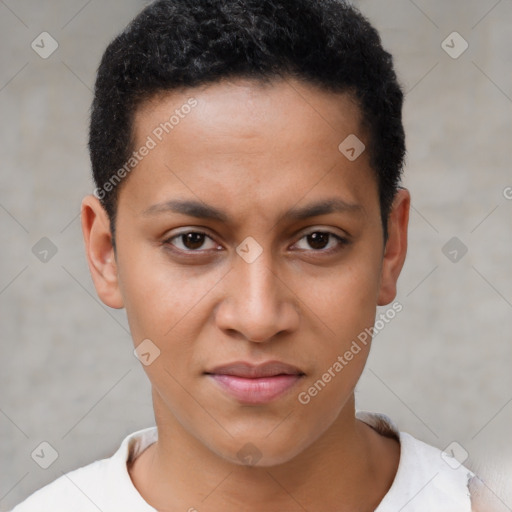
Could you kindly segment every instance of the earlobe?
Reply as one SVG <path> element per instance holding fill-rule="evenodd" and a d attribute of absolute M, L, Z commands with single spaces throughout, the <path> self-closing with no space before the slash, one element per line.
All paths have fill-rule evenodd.
<path fill-rule="evenodd" d="M 118 279 L 117 265 L 113 247 L 108 215 L 98 199 L 92 195 L 88 195 L 83 199 L 81 207 L 81 222 L 88 265 L 95 288 L 100 299 L 108 306 L 117 309 L 124 307 Z"/>
<path fill-rule="evenodd" d="M 388 221 L 388 238 L 385 249 L 382 263 L 380 287 L 379 291 L 377 304 L 380 306 L 386 305 L 392 302 L 396 296 L 396 284 L 404 263 L 407 251 L 407 235 L 410 206 L 410 194 L 408 190 L 404 188 L 400 188 L 396 193 Z"/>

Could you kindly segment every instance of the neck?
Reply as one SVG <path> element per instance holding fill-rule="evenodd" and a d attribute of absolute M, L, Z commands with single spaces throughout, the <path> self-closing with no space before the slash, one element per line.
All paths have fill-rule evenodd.
<path fill-rule="evenodd" d="M 235 464 L 214 453 L 187 431 L 170 413 L 155 392 L 153 397 L 158 430 L 158 441 L 149 447 L 129 468 L 134 484 L 144 499 L 157 510 L 207 510 L 212 512 L 237 510 L 252 511 L 286 511 L 323 510 L 352 511 L 374 510 L 390 487 L 398 467 L 399 447 L 396 441 L 381 436 L 369 426 L 356 419 L 353 395 L 331 426 L 305 450 L 285 463 L 266 467 Z"/>

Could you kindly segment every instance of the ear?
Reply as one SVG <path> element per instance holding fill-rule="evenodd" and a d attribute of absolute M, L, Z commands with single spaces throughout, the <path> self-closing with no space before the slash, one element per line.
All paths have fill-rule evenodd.
<path fill-rule="evenodd" d="M 88 195 L 83 199 L 81 207 L 81 221 L 89 270 L 97 293 L 100 299 L 109 307 L 119 309 L 124 307 L 118 280 L 117 264 L 113 247 L 108 215 L 98 199 L 93 195 Z"/>
<path fill-rule="evenodd" d="M 381 306 L 389 304 L 396 296 L 396 284 L 405 260 L 407 249 L 407 235 L 410 206 L 410 194 L 408 190 L 404 188 L 400 188 L 396 193 L 388 220 L 388 239 L 385 247 L 381 270 L 381 279 L 377 305 Z"/>

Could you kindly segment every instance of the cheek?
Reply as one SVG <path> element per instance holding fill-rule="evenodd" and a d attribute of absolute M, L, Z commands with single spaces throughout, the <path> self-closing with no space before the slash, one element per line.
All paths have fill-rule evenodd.
<path fill-rule="evenodd" d="M 335 408 L 342 405 L 355 386 L 364 368 L 371 344 L 370 329 L 374 324 L 376 309 L 376 298 L 378 291 L 378 263 L 371 262 L 371 253 L 366 259 L 362 256 L 355 262 L 339 268 L 336 273 L 327 280 L 312 279 L 307 285 L 309 290 L 308 294 L 315 325 L 318 330 L 313 334 L 317 341 L 317 348 L 314 352 L 314 372 L 301 389 L 305 392 L 304 399 L 300 403 L 308 403 L 314 408 L 321 408 L 330 404 Z"/>
<path fill-rule="evenodd" d="M 362 256 L 358 261 L 333 269 L 332 273 L 319 279 L 315 277 L 304 283 L 307 294 L 305 301 L 320 321 L 319 325 L 323 325 L 330 335 L 329 340 L 336 345 L 357 335 L 367 327 L 372 326 L 375 316 L 379 282 L 378 262 L 365 261 Z"/>
<path fill-rule="evenodd" d="M 120 283 L 131 331 L 135 341 L 139 338 L 154 338 L 166 343 L 172 339 L 183 337 L 177 334 L 185 326 L 199 326 L 199 322 L 190 321 L 199 313 L 197 307 L 222 276 L 220 271 L 211 272 L 197 267 L 184 268 L 170 262 L 163 249 L 153 248 L 139 251 L 138 255 L 133 253 L 119 261 L 119 269 Z"/>
<path fill-rule="evenodd" d="M 312 352 L 314 358 L 313 373 L 305 383 L 308 387 L 306 401 L 320 395 L 320 400 L 315 400 L 320 408 L 320 402 L 343 405 L 344 397 L 348 396 L 355 386 L 364 368 L 369 352 L 371 340 L 369 329 L 373 326 L 376 312 L 375 299 L 375 287 L 372 282 L 351 277 L 347 279 L 339 279 L 336 286 L 331 286 L 330 290 L 314 302 L 317 311 L 322 312 L 321 321 L 316 323 L 321 331 L 316 333 L 317 349 Z"/>

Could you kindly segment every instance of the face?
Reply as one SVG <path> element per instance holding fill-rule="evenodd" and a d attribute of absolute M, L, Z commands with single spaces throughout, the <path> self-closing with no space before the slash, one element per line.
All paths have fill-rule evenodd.
<path fill-rule="evenodd" d="M 328 93 L 292 80 L 265 85 L 242 80 L 162 95 L 141 106 L 135 118 L 135 147 L 152 146 L 128 177 L 120 190 L 116 226 L 116 255 L 112 251 L 107 217 L 93 196 L 84 199 L 82 217 L 90 267 L 99 296 L 111 307 L 125 307 L 135 347 L 144 341 L 145 370 L 151 382 L 157 420 L 177 425 L 189 437 L 225 459 L 239 464 L 250 443 L 262 454 L 261 465 L 284 463 L 311 446 L 339 422 L 365 364 L 370 344 L 353 344 L 364 330 L 374 325 L 376 306 L 390 303 L 396 294 L 395 284 L 404 260 L 408 204 L 407 191 L 401 191 L 390 219 L 390 239 L 384 247 L 376 178 L 365 150 L 355 161 L 339 150 L 339 145 L 351 134 L 368 146 L 358 107 L 349 95 Z M 176 113 L 171 125 L 162 125 Z"/>

